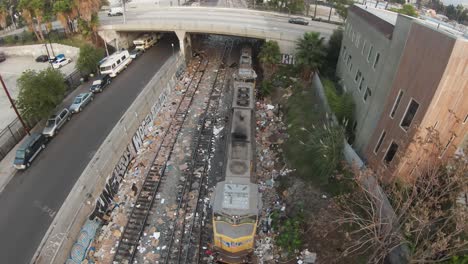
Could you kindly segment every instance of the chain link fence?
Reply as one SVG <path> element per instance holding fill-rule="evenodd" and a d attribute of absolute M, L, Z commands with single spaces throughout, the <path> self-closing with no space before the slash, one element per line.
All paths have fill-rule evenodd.
<path fill-rule="evenodd" d="M 4 159 L 6 156 L 27 134 L 24 128 L 18 118 L 16 118 L 6 127 L 0 131 L 0 161 Z M 67 86 L 65 97 L 69 94 L 81 84 L 81 73 L 77 69 L 64 79 Z M 35 126 L 40 120 L 31 120 L 27 122 L 28 127 L 31 128 Z"/>

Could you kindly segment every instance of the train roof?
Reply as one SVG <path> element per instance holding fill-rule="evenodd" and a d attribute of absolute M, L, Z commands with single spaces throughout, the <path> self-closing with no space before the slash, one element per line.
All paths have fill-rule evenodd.
<path fill-rule="evenodd" d="M 232 105 L 233 108 L 237 108 L 254 109 L 254 100 L 255 102 L 254 93 L 254 87 L 253 83 L 245 82 L 234 82 L 234 95 Z"/>
<path fill-rule="evenodd" d="M 238 80 L 252 79 L 256 79 L 257 77 L 257 75 L 255 71 L 253 70 L 251 65 L 246 64 L 242 64 L 238 66 L 240 67 L 236 73 L 235 79 Z"/>
<path fill-rule="evenodd" d="M 252 114 L 250 109 L 233 109 L 232 117 L 231 134 L 231 142 L 239 141 L 250 142 L 251 140 L 252 129 L 252 125 L 251 116 Z"/>
<path fill-rule="evenodd" d="M 235 179 L 228 180 L 220 182 L 216 185 L 214 202 L 213 207 L 213 213 L 221 213 L 229 215 L 236 215 L 240 216 L 249 215 L 254 215 L 258 214 L 261 207 L 260 195 L 258 191 L 258 185 L 249 182 L 239 181 Z"/>

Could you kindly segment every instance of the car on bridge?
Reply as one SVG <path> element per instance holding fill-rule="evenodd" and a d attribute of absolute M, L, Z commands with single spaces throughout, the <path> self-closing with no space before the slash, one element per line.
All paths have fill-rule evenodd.
<path fill-rule="evenodd" d="M 308 25 L 309 23 L 306 19 L 299 17 L 295 17 L 297 18 L 292 18 L 288 20 L 288 22 L 293 24 Z"/>
<path fill-rule="evenodd" d="M 42 134 L 46 136 L 47 137 L 51 137 L 55 136 L 58 132 L 58 131 L 71 117 L 71 115 L 68 109 L 65 108 L 62 110 L 58 113 L 59 114 L 53 115 L 47 120 L 45 128 L 43 130 Z"/>
<path fill-rule="evenodd" d="M 69 111 L 72 113 L 77 113 L 82 111 L 94 98 L 94 94 L 91 92 L 87 93 L 82 93 L 75 97 L 75 99 L 72 104 L 69 108 Z"/>

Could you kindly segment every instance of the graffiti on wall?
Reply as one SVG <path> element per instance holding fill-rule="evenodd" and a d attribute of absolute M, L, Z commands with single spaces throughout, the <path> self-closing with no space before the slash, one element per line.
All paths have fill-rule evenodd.
<path fill-rule="evenodd" d="M 281 59 L 281 64 L 286 64 L 291 65 L 295 64 L 295 60 L 294 55 L 290 54 L 281 54 L 282 58 Z"/>
<path fill-rule="evenodd" d="M 118 192 L 120 184 L 125 176 L 126 173 L 131 162 L 136 156 L 139 150 L 143 147 L 144 139 L 148 131 L 148 127 L 150 127 L 165 101 L 171 90 L 169 84 L 160 95 L 158 99 L 152 107 L 150 112 L 143 120 L 133 136 L 131 142 L 127 147 L 113 171 L 111 175 L 106 182 L 105 187 L 96 202 L 95 208 L 89 219 L 93 221 L 96 217 L 102 221 L 105 221 L 105 215 L 113 209 L 113 198 Z"/>
<path fill-rule="evenodd" d="M 120 184 L 124 177 L 131 162 L 135 158 L 136 152 L 132 144 L 129 144 L 120 158 L 111 175 L 107 180 L 104 189 L 99 197 L 96 202 L 95 208 L 93 212 L 90 217 L 90 220 L 94 220 L 97 216 L 102 221 L 106 213 L 113 200 L 113 197 L 117 194 Z"/>

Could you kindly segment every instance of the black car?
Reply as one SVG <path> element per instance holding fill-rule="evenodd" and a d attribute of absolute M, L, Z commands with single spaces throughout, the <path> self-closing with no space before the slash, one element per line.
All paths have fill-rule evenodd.
<path fill-rule="evenodd" d="M 289 19 L 289 21 L 288 22 L 293 24 L 308 25 L 309 23 L 306 19 L 298 17 L 297 18 L 293 18 Z"/>
<path fill-rule="evenodd" d="M 32 133 L 21 145 L 17 150 L 14 162 L 14 167 L 19 170 L 27 169 L 31 164 L 31 163 L 44 148 L 46 147 L 47 139 L 43 134 L 39 133 Z"/>
<path fill-rule="evenodd" d="M 102 92 L 105 87 L 110 84 L 111 80 L 110 76 L 108 75 L 99 75 L 95 81 L 93 81 L 91 88 L 90 86 L 90 91 L 94 93 L 101 92 Z"/>
<path fill-rule="evenodd" d="M 35 60 L 37 62 L 48 62 L 49 60 L 49 59 L 48 55 L 42 55 L 38 56 Z"/>

